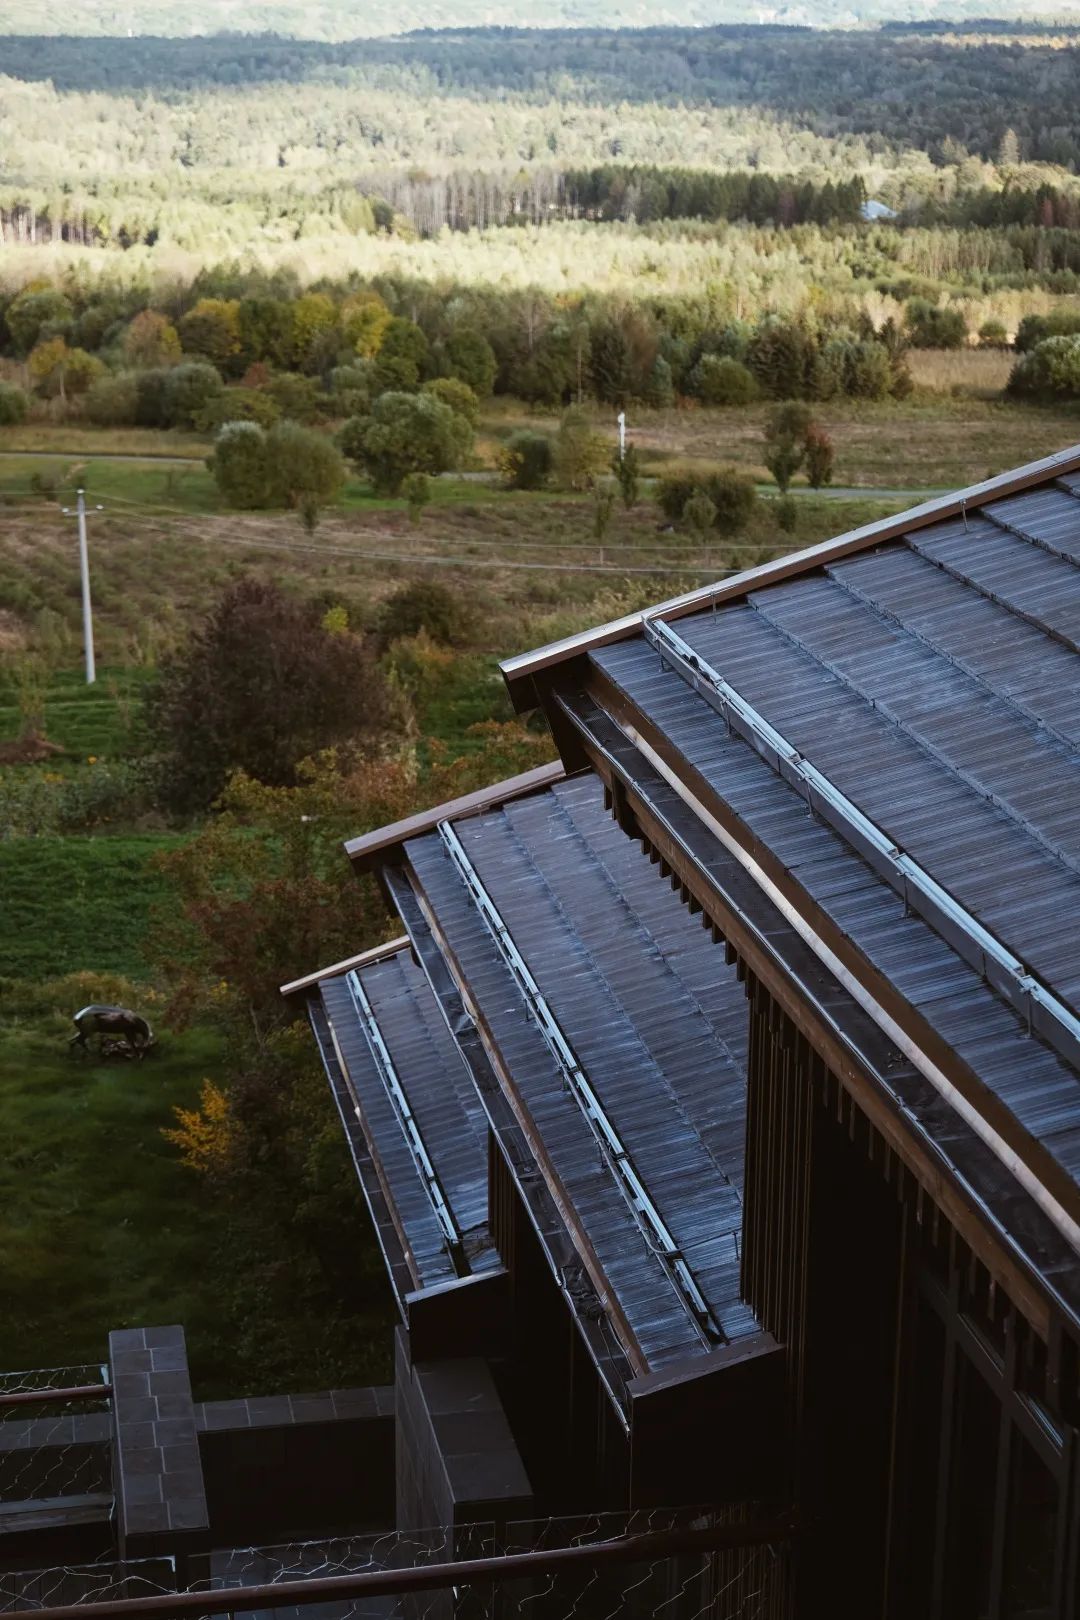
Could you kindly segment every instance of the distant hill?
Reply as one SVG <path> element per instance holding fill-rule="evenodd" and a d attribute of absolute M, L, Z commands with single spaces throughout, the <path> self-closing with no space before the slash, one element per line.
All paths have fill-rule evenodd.
<path fill-rule="evenodd" d="M 847 27 L 891 21 L 921 24 L 986 19 L 1080 23 L 1080 0 L 857 0 L 807 0 L 792 5 L 756 3 L 751 0 L 520 0 L 264 0 L 129 0 L 0 0 L 0 33 L 98 36 L 157 35 L 184 37 L 232 31 L 248 33 L 272 32 L 309 40 L 341 40 L 392 35 L 411 30 L 478 27 L 632 27 L 766 22 L 819 27 Z"/>

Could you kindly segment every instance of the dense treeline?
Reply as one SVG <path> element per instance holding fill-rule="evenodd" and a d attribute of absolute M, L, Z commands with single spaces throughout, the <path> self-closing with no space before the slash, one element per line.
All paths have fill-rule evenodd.
<path fill-rule="evenodd" d="M 1022 159 L 1075 166 L 1080 158 L 1075 35 L 1061 31 L 1019 50 L 1002 25 L 990 39 L 897 31 L 829 33 L 782 27 L 662 28 L 635 31 L 494 29 L 334 44 L 267 37 L 82 40 L 11 36 L 0 40 L 0 59 L 12 79 L 52 82 L 58 89 L 104 92 L 160 90 L 175 96 L 214 85 L 228 89 L 271 82 L 316 82 L 357 92 L 392 90 L 404 100 L 513 98 L 591 105 L 707 105 L 757 110 L 829 137 L 864 136 L 897 148 L 928 150 L 938 162 L 954 161 L 959 151 L 993 159 L 1012 130 Z"/>
<path fill-rule="evenodd" d="M 448 298 L 445 289 L 383 277 L 375 284 L 327 284 L 304 292 L 289 275 L 258 276 L 228 268 L 201 273 L 189 286 L 172 285 L 149 300 L 145 291 L 77 280 L 47 287 L 38 282 L 0 298 L 0 350 L 37 396 L 83 411 L 93 422 L 210 430 L 240 418 L 265 429 L 282 417 L 303 421 L 369 417 L 380 397 L 429 391 L 438 404 L 469 418 L 475 400 L 502 391 L 554 408 L 591 398 L 617 407 L 633 400 L 663 407 L 682 395 L 713 404 L 745 403 L 754 398 L 879 398 L 911 387 L 903 359 L 908 336 L 891 316 L 877 328 L 867 314 L 740 317 L 713 294 L 628 300 L 461 286 Z"/>
<path fill-rule="evenodd" d="M 641 8 L 630 0 L 546 0 L 542 8 L 509 0 L 321 0 L 208 0 L 193 5 L 175 0 L 137 0 L 121 5 L 115 0 L 8 0 L 5 10 L 6 25 L 19 34 L 47 32 L 84 36 L 137 35 L 186 36 L 220 29 L 250 34 L 269 31 L 309 40 L 340 41 L 399 34 L 412 29 L 483 27 L 627 27 L 640 25 Z M 919 0 L 865 0 L 858 12 L 864 23 L 881 19 L 885 28 L 906 28 L 920 33 L 962 31 L 983 35 L 1015 30 L 1018 17 L 1059 16 L 1061 7 L 1050 0 L 1011 0 L 1011 25 L 985 20 L 985 0 L 951 0 L 935 8 L 940 16 L 972 20 L 927 23 Z M 695 27 L 744 22 L 747 9 L 741 0 L 672 0 L 649 6 L 654 25 Z M 817 28 L 850 25 L 851 11 L 839 0 L 808 0 L 798 8 L 800 19 Z M 1035 20 L 1022 26 L 1033 35 L 1058 31 Z M 896 23 L 910 14 L 912 21 Z"/>

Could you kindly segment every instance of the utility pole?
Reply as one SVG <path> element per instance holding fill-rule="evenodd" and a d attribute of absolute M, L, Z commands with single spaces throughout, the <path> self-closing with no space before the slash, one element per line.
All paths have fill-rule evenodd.
<path fill-rule="evenodd" d="M 64 508 L 64 515 L 77 517 L 78 527 L 86 677 L 87 684 L 95 684 L 96 676 L 87 538 L 85 490 L 80 487 L 77 491 L 77 504 L 74 514 L 70 508 Z M 97 510 L 103 509 L 98 505 Z"/>
<path fill-rule="evenodd" d="M 626 415 L 624 411 L 620 411 L 617 416 L 617 420 L 619 431 L 619 457 L 620 461 L 625 460 L 626 442 Z"/>

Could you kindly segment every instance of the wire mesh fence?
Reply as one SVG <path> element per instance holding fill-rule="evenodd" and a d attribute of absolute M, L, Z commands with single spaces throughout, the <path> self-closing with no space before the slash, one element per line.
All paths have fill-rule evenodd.
<path fill-rule="evenodd" d="M 107 1369 L 99 1364 L 78 1364 L 0 1373 L 0 1523 L 10 1528 L 14 1515 L 23 1510 L 43 1511 L 45 1505 L 77 1498 L 86 1503 L 94 1500 L 105 1512 L 111 1500 L 110 1435 Z M 101 1390 L 100 1395 L 84 1393 L 74 1396 L 66 1392 Z"/>
<path fill-rule="evenodd" d="M 0 1612 L 52 1614 L 66 1606 L 103 1617 L 125 1600 L 158 1599 L 143 1612 L 182 1616 L 184 1620 L 394 1620 L 638 1620 L 773 1620 L 784 1612 L 787 1583 L 787 1532 L 782 1526 L 756 1535 L 757 1511 L 743 1509 L 623 1513 L 518 1522 L 499 1527 L 486 1523 L 406 1533 L 394 1532 L 231 1549 L 190 1558 L 179 1568 L 169 1559 L 66 1567 L 0 1576 Z M 748 1545 L 738 1544 L 740 1528 L 746 1530 Z"/>

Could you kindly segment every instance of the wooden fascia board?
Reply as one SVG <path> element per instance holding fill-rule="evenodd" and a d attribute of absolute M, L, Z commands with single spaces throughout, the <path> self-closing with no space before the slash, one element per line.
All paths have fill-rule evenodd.
<path fill-rule="evenodd" d="M 503 661 L 500 667 L 516 712 L 526 712 L 541 703 L 542 687 L 552 670 L 566 661 L 640 633 L 645 618 L 673 621 L 708 607 L 737 600 L 749 592 L 822 568 L 830 563 L 964 513 L 1080 469 L 1080 444 L 945 496 L 939 496 L 893 516 L 858 527 L 839 536 L 731 576 L 719 584 L 702 587 L 669 600 L 649 610 L 626 615 L 614 621 Z"/>
<path fill-rule="evenodd" d="M 561 761 L 556 760 L 513 777 L 434 807 L 347 841 L 344 847 L 350 860 L 358 870 L 365 871 L 384 862 L 407 841 L 430 832 L 442 821 L 453 821 L 480 814 L 505 802 L 546 788 L 563 779 L 566 773 Z"/>
<path fill-rule="evenodd" d="M 402 935 L 279 987 L 280 993 L 286 999 L 317 989 L 323 981 L 390 957 L 410 948 L 410 941 L 406 935 Z"/>

